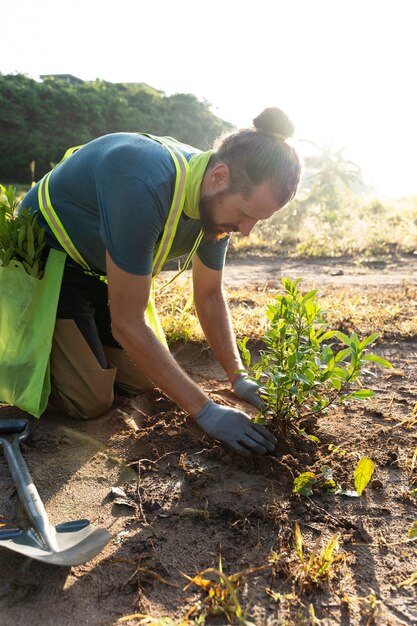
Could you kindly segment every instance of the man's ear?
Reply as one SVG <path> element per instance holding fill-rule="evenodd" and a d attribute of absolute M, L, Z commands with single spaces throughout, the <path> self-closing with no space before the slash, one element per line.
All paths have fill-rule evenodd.
<path fill-rule="evenodd" d="M 229 184 L 230 176 L 230 171 L 228 166 L 224 163 L 219 163 L 214 166 L 210 173 L 210 182 L 214 191 L 217 192 L 222 191 L 228 188 Z"/>

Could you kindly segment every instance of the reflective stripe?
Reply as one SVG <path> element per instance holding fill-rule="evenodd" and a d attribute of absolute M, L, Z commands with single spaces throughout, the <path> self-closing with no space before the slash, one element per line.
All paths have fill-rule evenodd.
<path fill-rule="evenodd" d="M 183 266 L 174 276 L 162 285 L 153 291 L 158 292 L 163 290 L 182 274 L 188 268 L 195 253 L 203 237 L 203 231 L 201 230 Z"/>
<path fill-rule="evenodd" d="M 85 269 L 90 270 L 89 266 L 75 247 L 72 242 L 62 223 L 53 208 L 50 200 L 49 191 L 49 179 L 52 172 L 49 172 L 41 181 L 38 192 L 38 198 L 40 209 L 52 231 L 60 244 L 68 255 Z"/>
<path fill-rule="evenodd" d="M 69 148 L 65 153 L 63 157 L 60 162 L 60 163 L 67 159 L 70 156 L 84 145 L 84 144 Z"/>
<path fill-rule="evenodd" d="M 174 146 L 167 143 L 158 138 L 157 140 L 169 151 L 173 159 L 176 169 L 176 181 L 173 200 L 168 218 L 158 250 L 153 262 L 153 277 L 157 276 L 161 270 L 171 248 L 175 235 L 179 219 L 180 218 L 184 202 L 184 192 L 186 179 L 189 169 L 189 165 L 183 154 L 177 150 Z"/>
<path fill-rule="evenodd" d="M 153 279 L 160 272 L 171 248 L 182 211 L 185 198 L 185 186 L 189 169 L 188 161 L 176 146 L 176 141 L 171 138 L 159 137 L 145 133 L 142 134 L 158 142 L 168 150 L 173 160 L 176 171 L 174 194 L 169 213 L 158 249 L 152 264 L 152 273 Z M 71 258 L 85 269 L 91 271 L 87 263 L 75 247 L 53 207 L 49 195 L 49 180 L 52 170 L 42 180 L 39 186 L 38 198 L 41 211 L 55 236 L 62 247 Z M 202 233 L 200 233 L 182 269 L 170 282 L 178 275 L 187 268 L 202 238 Z M 68 158 L 82 146 L 77 146 L 67 150 L 61 162 Z"/>

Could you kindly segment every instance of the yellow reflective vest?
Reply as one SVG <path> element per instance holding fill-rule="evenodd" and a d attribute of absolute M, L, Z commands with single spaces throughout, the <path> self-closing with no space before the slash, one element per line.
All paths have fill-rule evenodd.
<path fill-rule="evenodd" d="M 153 261 L 152 270 L 153 279 L 159 274 L 167 257 L 173 242 L 184 204 L 186 182 L 189 171 L 188 161 L 178 148 L 174 139 L 166 137 L 158 137 L 147 134 L 145 135 L 163 145 L 170 153 L 176 169 L 176 177 L 173 197 L 169 213 L 158 249 Z M 83 257 L 74 245 L 51 203 L 49 192 L 49 179 L 53 170 L 40 181 L 38 193 L 39 206 L 42 213 L 60 245 L 69 256 L 86 271 L 94 274 Z M 149 325 L 163 344 L 167 347 L 166 339 L 154 305 L 153 286 L 146 312 L 146 318 Z M 187 268 L 202 238 L 201 231 L 181 271 Z M 82 146 L 76 146 L 66 151 L 61 162 L 69 157 Z"/>

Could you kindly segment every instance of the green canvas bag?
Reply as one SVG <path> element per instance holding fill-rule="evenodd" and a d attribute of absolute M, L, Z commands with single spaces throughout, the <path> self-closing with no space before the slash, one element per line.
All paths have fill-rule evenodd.
<path fill-rule="evenodd" d="M 11 261 L 7 267 L 0 267 L 0 402 L 13 405 L 39 418 L 47 406 L 51 389 L 50 376 L 50 356 L 58 302 L 66 255 L 63 251 L 50 249 L 43 276 L 40 280 L 29 275 L 18 261 Z"/>

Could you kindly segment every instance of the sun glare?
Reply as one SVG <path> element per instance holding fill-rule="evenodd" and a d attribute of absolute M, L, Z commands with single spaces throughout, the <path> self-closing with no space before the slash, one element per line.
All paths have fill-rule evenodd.
<path fill-rule="evenodd" d="M 294 0 L 290 3 L 274 3 L 258 0 L 256 7 L 231 1 L 213 0 L 203 19 L 197 16 L 192 0 L 180 0 L 175 4 L 162 0 L 149 4 L 127 2 L 117 7 L 93 1 L 87 3 L 75 0 L 65 17 L 65 28 L 70 37 L 77 32 L 77 46 L 62 46 L 62 30 L 54 27 L 61 19 L 53 2 L 41 0 L 48 10 L 34 12 L 28 0 L 7 2 L 8 21 L 19 25 L 19 46 L 13 29 L 5 29 L 3 37 L 1 73 L 21 72 L 36 79 L 43 73 L 71 73 L 85 80 L 103 79 L 112 82 L 144 82 L 166 93 L 190 93 L 210 104 L 214 113 L 239 127 L 249 126 L 265 106 L 280 106 L 294 119 L 299 138 L 346 148 L 346 152 L 362 168 L 364 176 L 382 191 L 391 194 L 417 193 L 417 181 L 413 167 L 413 147 L 417 142 L 415 115 L 417 104 L 414 82 L 417 43 L 413 2 L 405 0 L 338 0 Z M 190 21 L 189 35 L 176 37 L 172 48 L 172 26 L 181 14 L 187 14 Z M 47 44 L 31 45 L 37 28 L 48 31 Z M 123 37 L 113 46 L 115 20 L 123 22 Z M 151 25 L 158 25 L 157 40 Z M 58 52 L 51 56 L 51 48 Z"/>

